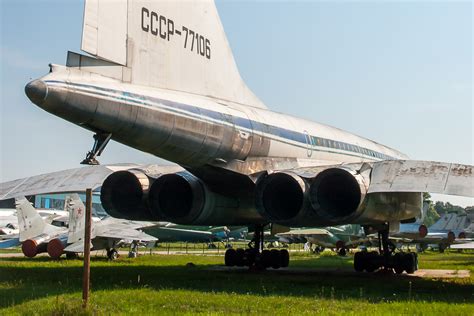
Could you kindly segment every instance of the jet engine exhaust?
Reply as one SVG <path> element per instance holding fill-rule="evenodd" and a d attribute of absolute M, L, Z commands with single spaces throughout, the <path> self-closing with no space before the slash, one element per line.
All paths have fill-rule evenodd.
<path fill-rule="evenodd" d="M 35 257 L 37 254 L 42 253 L 47 251 L 47 246 L 46 239 L 42 237 L 37 237 L 39 238 L 29 239 L 22 242 L 22 251 L 25 256 L 31 258 Z"/>
<path fill-rule="evenodd" d="M 160 176 L 153 184 L 150 190 L 149 201 L 153 215 L 161 220 L 171 221 L 177 223 L 186 223 L 193 222 L 199 214 L 205 204 L 204 189 L 200 181 L 186 173 L 175 173 Z"/>
<path fill-rule="evenodd" d="M 289 173 L 280 172 L 271 174 L 266 177 L 258 184 L 257 191 L 257 208 L 265 217 L 274 222 L 282 222 L 289 221 L 298 216 L 304 204 L 306 185 L 303 179 L 296 175 Z"/>
<path fill-rule="evenodd" d="M 428 233 L 428 229 L 424 224 L 420 225 L 418 230 L 419 232 L 419 236 L 422 238 L 426 237 L 426 236 Z"/>
<path fill-rule="evenodd" d="M 312 207 L 320 217 L 332 221 L 340 220 L 349 217 L 356 213 L 364 199 L 366 194 L 366 188 L 363 182 L 362 176 L 353 174 L 347 170 L 339 168 L 331 168 L 323 171 L 316 176 L 310 188 L 309 196 Z"/>
<path fill-rule="evenodd" d="M 151 214 L 147 205 L 147 197 L 150 185 L 151 179 L 142 172 L 140 170 L 133 170 L 119 171 L 115 172 L 108 176 L 104 182 L 101 189 L 101 201 L 104 208 L 108 214 L 114 217 L 126 219 L 141 220 L 152 220 Z"/>
<path fill-rule="evenodd" d="M 210 190 L 201 180 L 190 173 L 186 172 L 178 172 L 163 175 L 157 178 L 150 188 L 149 197 L 149 203 L 153 217 L 164 221 L 168 221 L 179 224 L 190 225 L 244 225 L 250 222 L 263 222 L 262 218 L 254 209 L 254 200 L 253 196 L 244 194 L 238 197 L 221 195 Z"/>
<path fill-rule="evenodd" d="M 47 247 L 47 251 L 49 256 L 54 259 L 59 259 L 60 257 L 64 252 L 64 250 L 67 244 L 67 239 L 65 239 L 55 238 L 48 242 Z"/>

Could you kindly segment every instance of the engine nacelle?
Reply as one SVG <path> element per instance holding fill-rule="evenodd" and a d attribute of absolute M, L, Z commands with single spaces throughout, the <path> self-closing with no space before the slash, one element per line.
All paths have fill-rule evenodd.
<path fill-rule="evenodd" d="M 48 242 L 51 238 L 52 237 L 46 234 L 41 235 L 34 238 L 28 239 L 22 242 L 22 251 L 25 256 L 31 258 L 35 257 L 37 254 L 42 253 L 47 251 L 47 244 Z"/>
<path fill-rule="evenodd" d="M 119 171 L 115 172 L 108 176 L 102 185 L 101 192 L 101 199 L 102 205 L 108 214 L 113 217 L 134 220 L 153 220 L 147 201 L 149 188 L 154 179 L 150 178 L 146 174 L 139 170 L 130 169 L 130 170 Z"/>
<path fill-rule="evenodd" d="M 67 244 L 67 235 L 63 237 L 55 238 L 49 241 L 47 245 L 47 251 L 49 256 L 54 259 L 59 259 L 62 254 L 64 253 L 64 249 L 66 248 Z"/>
<path fill-rule="evenodd" d="M 395 222 L 415 217 L 420 215 L 422 203 L 422 193 L 389 192 L 368 194 L 369 178 L 367 173 L 360 173 L 354 170 L 342 167 L 324 169 L 312 178 L 304 178 L 292 172 L 278 172 L 265 176 L 257 182 L 256 195 L 256 201 L 257 209 L 262 216 L 271 222 L 287 226 L 323 226 L 349 224 L 363 224 Z"/>
<path fill-rule="evenodd" d="M 235 197 L 225 196 L 216 193 L 212 191 L 200 180 L 187 172 L 177 172 L 179 173 L 166 174 L 157 178 L 151 187 L 149 193 L 149 205 L 154 218 L 175 223 L 189 225 L 243 225 L 251 223 L 263 223 L 263 218 L 254 210 L 252 195 Z"/>
<path fill-rule="evenodd" d="M 301 222 L 307 220 L 315 215 L 310 205 L 308 197 L 308 192 L 309 186 L 307 181 L 294 173 L 288 172 L 278 172 L 264 176 L 257 182 L 256 193 L 256 203 L 257 209 L 261 215 L 269 221 L 287 226 L 299 226 Z"/>
<path fill-rule="evenodd" d="M 311 185 L 309 195 L 310 202 L 313 209 L 316 213 L 318 218 L 321 218 L 332 223 L 348 223 L 361 214 L 364 209 L 363 205 L 368 189 L 368 179 L 364 179 L 362 175 L 352 170 L 341 168 L 329 168 L 319 173 L 314 179 Z"/>

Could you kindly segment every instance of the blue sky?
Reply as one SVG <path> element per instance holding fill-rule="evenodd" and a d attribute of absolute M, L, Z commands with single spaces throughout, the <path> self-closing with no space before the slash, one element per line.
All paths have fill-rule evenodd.
<path fill-rule="evenodd" d="M 217 1 L 217 6 L 242 76 L 251 88 L 271 109 L 335 126 L 398 149 L 415 159 L 432 160 L 474 164 L 473 141 L 473 65 L 472 2 L 434 1 L 407 2 L 371 1 L 338 1 L 272 2 Z M 79 51 L 82 24 L 83 2 L 70 0 L 1 0 L 1 57 L 0 182 L 36 174 L 77 167 L 92 144 L 91 133 L 47 113 L 30 103 L 24 94 L 24 85 L 30 80 L 44 75 L 48 70 L 48 63 L 64 64 L 67 50 Z M 101 163 L 130 162 L 147 163 L 162 162 L 158 158 L 112 142 L 100 158 Z M 472 199 L 450 199 L 455 203 L 474 204 Z"/>

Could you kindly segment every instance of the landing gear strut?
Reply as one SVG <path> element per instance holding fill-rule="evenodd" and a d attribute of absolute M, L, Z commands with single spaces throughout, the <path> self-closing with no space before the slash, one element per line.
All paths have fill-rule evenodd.
<path fill-rule="evenodd" d="M 101 155 L 107 144 L 111 138 L 112 134 L 108 133 L 97 133 L 93 136 L 94 140 L 94 144 L 91 151 L 90 151 L 86 154 L 86 158 L 81 162 L 81 164 L 90 165 L 98 165 L 100 164 L 96 157 Z"/>
<path fill-rule="evenodd" d="M 264 225 L 256 225 L 253 239 L 248 244 L 249 249 L 228 249 L 225 254 L 225 266 L 238 266 L 240 267 L 247 266 L 251 269 L 262 270 L 271 267 L 275 269 L 282 267 L 288 267 L 289 263 L 289 252 L 285 249 L 281 250 L 273 249 L 272 250 L 264 249 Z"/>
<path fill-rule="evenodd" d="M 379 252 L 371 251 L 373 252 L 357 252 L 354 257 L 354 269 L 359 272 L 365 271 L 369 272 L 373 272 L 378 269 L 382 269 L 386 271 L 394 271 L 399 274 L 405 271 L 409 274 L 414 273 L 418 268 L 418 263 L 417 254 L 410 252 L 406 253 L 400 252 L 394 254 L 395 248 L 389 241 L 388 236 L 388 226 L 384 229 L 379 231 L 378 235 L 379 245 Z"/>

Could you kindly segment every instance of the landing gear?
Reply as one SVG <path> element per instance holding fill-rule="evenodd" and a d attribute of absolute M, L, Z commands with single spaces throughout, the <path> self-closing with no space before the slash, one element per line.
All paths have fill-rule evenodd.
<path fill-rule="evenodd" d="M 369 272 L 373 272 L 378 269 L 382 269 L 389 272 L 394 271 L 399 274 L 405 271 L 409 274 L 414 273 L 418 268 L 418 263 L 417 254 L 411 252 L 405 253 L 401 252 L 394 254 L 395 249 L 394 245 L 389 242 L 388 237 L 388 228 L 379 231 L 379 252 L 371 251 L 373 252 L 357 252 L 354 257 L 354 269 L 359 272 L 365 271 Z"/>
<path fill-rule="evenodd" d="M 71 252 L 66 252 L 66 259 L 70 260 L 77 259 L 78 257 L 77 253 Z"/>
<path fill-rule="evenodd" d="M 325 250 L 325 247 L 321 246 L 316 246 L 314 250 L 315 255 L 316 254 L 319 254 Z"/>
<path fill-rule="evenodd" d="M 225 254 L 225 266 L 238 266 L 240 267 L 247 266 L 251 269 L 262 270 L 271 267 L 275 269 L 282 267 L 288 267 L 289 263 L 289 252 L 285 249 L 280 250 L 274 249 L 270 250 L 266 249 L 264 251 L 264 236 L 263 225 L 257 225 L 255 229 L 254 236 L 250 243 L 248 244 L 249 248 L 247 249 L 228 249 Z"/>
<path fill-rule="evenodd" d="M 119 256 L 118 252 L 117 250 L 112 248 L 112 249 L 107 250 L 107 256 L 109 260 L 114 260 L 118 258 Z"/>
<path fill-rule="evenodd" d="M 128 258 L 134 258 L 138 257 L 138 243 L 134 241 L 133 241 L 130 246 L 130 250 L 128 254 Z"/>
<path fill-rule="evenodd" d="M 107 144 L 111 138 L 112 134 L 108 133 L 97 133 L 93 136 L 94 140 L 94 144 L 91 151 L 90 151 L 86 154 L 86 158 L 81 162 L 81 164 L 90 165 L 98 165 L 100 164 L 96 157 L 101 155 Z"/>
<path fill-rule="evenodd" d="M 346 248 L 342 248 L 338 250 L 338 255 L 343 257 L 346 256 L 347 252 Z"/>

